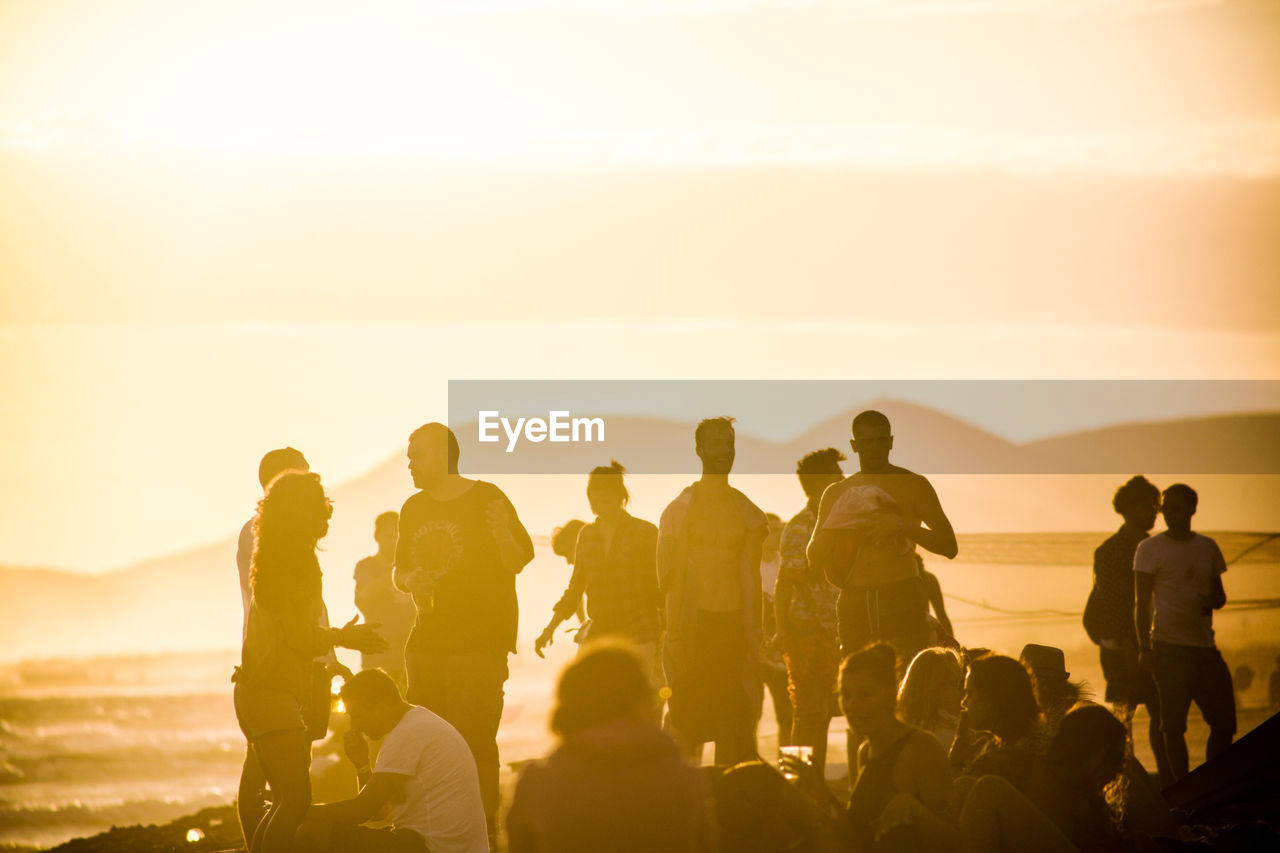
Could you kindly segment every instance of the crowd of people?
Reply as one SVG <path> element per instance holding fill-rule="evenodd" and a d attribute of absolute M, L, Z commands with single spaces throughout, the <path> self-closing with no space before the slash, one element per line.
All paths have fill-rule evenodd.
<path fill-rule="evenodd" d="M 853 419 L 851 445 L 859 470 L 845 477 L 840 449 L 818 449 L 799 460 L 796 471 L 805 506 L 787 522 L 764 512 L 729 482 L 736 451 L 733 419 L 704 419 L 693 436 L 702 476 L 672 500 L 656 525 L 630 515 L 624 468 L 616 462 L 589 471 L 586 490 L 594 521 L 570 521 L 552 535 L 552 549 L 573 564 L 570 581 L 534 646 L 540 657 L 563 623 L 577 617 L 579 653 L 559 679 L 552 728 L 560 743 L 549 757 L 524 769 L 505 813 L 501 804 L 497 737 L 517 628 L 516 575 L 534 558 L 532 540 L 507 496 L 494 484 L 459 475 L 459 443 L 448 426 L 427 423 L 408 438 L 408 467 L 417 491 L 399 511 L 377 516 L 374 532 L 379 551 L 356 566 L 356 602 L 366 621 L 330 626 L 315 552 L 333 511 L 318 477 L 292 447 L 269 452 L 258 470 L 265 495 L 241 534 L 238 561 L 245 614 L 242 659 L 233 677 L 236 716 L 249 744 L 236 804 L 249 853 L 388 850 L 475 853 L 496 849 L 503 817 L 510 852 L 768 850 L 1131 850 L 1177 831 L 1160 790 L 1187 773 L 1186 720 L 1193 701 L 1210 725 L 1208 760 L 1229 749 L 1236 728 L 1232 677 L 1214 643 L 1212 613 L 1225 604 L 1223 555 L 1213 540 L 1190 530 L 1198 496 L 1184 483 L 1160 491 L 1142 476 L 1123 484 L 1113 502 L 1125 524 L 1098 548 L 1084 626 L 1100 650 L 1109 708 L 1090 702 L 1057 648 L 1029 643 L 1018 659 L 958 643 L 936 577 L 925 570 L 918 548 L 950 560 L 959 551 L 954 533 L 930 480 L 889 462 L 894 437 L 885 415 L 867 410 Z M 309 772 L 311 742 L 328 733 L 332 679 L 338 676 L 350 728 L 342 740 L 360 786 L 351 799 L 313 804 Z M 828 730 L 840 713 L 847 724 L 850 773 L 846 799 L 826 779 Z M 782 772 L 760 758 L 757 735 L 767 685 L 779 724 Z M 1133 758 L 1132 731 L 1135 707 L 1147 707 L 1156 779 Z M 335 646 L 361 651 L 362 671 L 354 674 L 336 660 Z M 700 767 L 706 743 L 715 744 L 713 765 Z M 1161 511 L 1168 530 L 1149 536 Z"/>

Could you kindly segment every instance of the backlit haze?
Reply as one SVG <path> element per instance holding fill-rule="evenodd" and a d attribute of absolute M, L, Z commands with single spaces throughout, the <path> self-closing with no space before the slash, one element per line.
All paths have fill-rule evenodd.
<path fill-rule="evenodd" d="M 449 378 L 1280 378 L 1280 2 L 533 2 L 321 4 L 6 2 L 0 11 L 0 564 L 97 572 L 232 536 L 254 508 L 260 454 L 284 443 L 301 448 L 330 486 L 357 477 L 400 452 L 411 428 L 445 415 Z M 986 412 L 973 423 L 1017 442 L 1054 432 Z M 1099 412 L 1065 413 L 1059 432 L 1107 423 Z M 1193 400 L 1159 417 L 1217 413 L 1213 405 Z M 829 415 L 861 401 L 834 401 Z"/>

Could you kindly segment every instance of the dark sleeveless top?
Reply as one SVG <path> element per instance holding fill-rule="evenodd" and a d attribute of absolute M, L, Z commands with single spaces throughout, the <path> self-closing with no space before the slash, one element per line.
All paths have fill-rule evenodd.
<path fill-rule="evenodd" d="M 898 827 L 876 840 L 872 822 L 878 819 L 886 806 L 898 792 L 893 777 L 896 762 L 907 741 L 918 733 L 913 727 L 884 751 L 870 758 L 860 774 L 854 787 L 846 814 L 846 820 L 855 843 L 853 848 L 858 851 L 913 851 L 922 849 L 915 828 L 910 826 Z"/>

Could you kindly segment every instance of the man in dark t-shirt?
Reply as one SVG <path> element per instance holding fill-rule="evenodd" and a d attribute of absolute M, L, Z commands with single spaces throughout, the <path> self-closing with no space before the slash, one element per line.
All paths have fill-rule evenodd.
<path fill-rule="evenodd" d="M 458 475 L 459 444 L 452 431 L 442 424 L 430 422 L 411 434 L 408 449 L 409 469 L 419 492 L 407 499 L 401 511 L 394 574 L 395 585 L 413 596 L 418 613 L 405 650 L 409 703 L 424 706 L 446 720 L 464 736 L 476 760 L 487 821 L 492 839 L 499 802 L 499 759 L 496 738 L 503 707 L 503 686 L 508 676 L 507 654 L 515 651 L 518 613 L 514 576 L 533 558 L 532 542 L 506 495 L 494 484 Z"/>

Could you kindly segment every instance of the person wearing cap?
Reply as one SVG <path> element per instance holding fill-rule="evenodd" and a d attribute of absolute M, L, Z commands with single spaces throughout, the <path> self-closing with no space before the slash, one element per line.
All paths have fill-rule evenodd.
<path fill-rule="evenodd" d="M 1020 660 L 1031 674 L 1034 694 L 1045 723 L 1045 736 L 1050 739 L 1056 734 L 1063 719 L 1069 710 L 1086 695 L 1083 683 L 1069 681 L 1070 674 L 1065 668 L 1065 659 L 1063 651 L 1056 647 L 1028 643 L 1021 651 Z"/>

